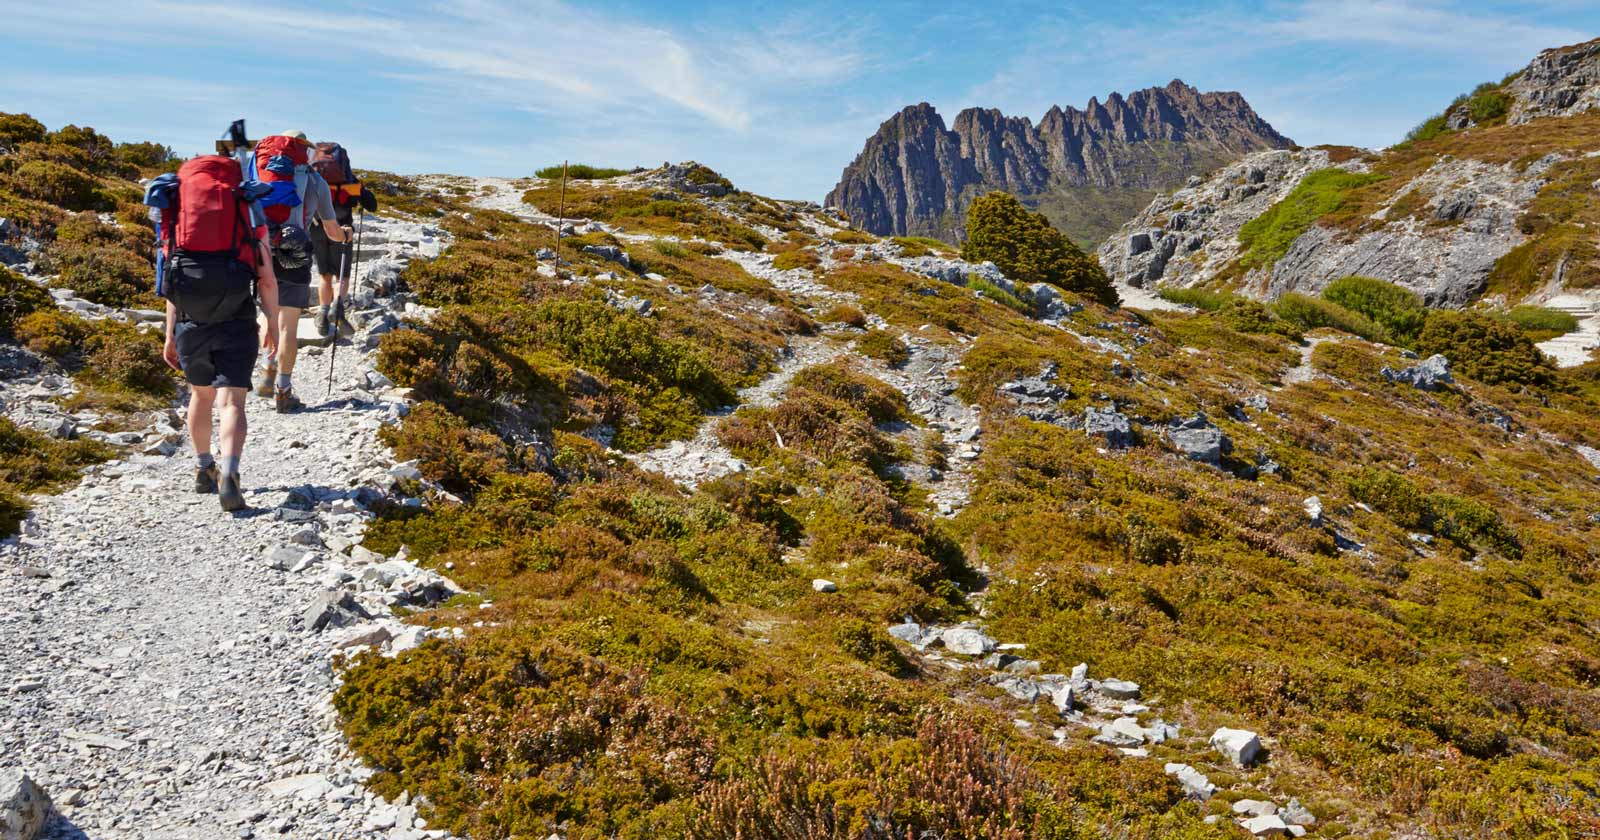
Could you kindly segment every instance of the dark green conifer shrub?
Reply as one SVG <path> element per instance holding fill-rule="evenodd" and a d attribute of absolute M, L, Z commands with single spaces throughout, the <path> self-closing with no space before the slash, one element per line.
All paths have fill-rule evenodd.
<path fill-rule="evenodd" d="M 1452 362 L 1454 372 L 1490 384 L 1514 384 L 1549 387 L 1555 380 L 1553 364 L 1538 349 L 1530 338 L 1514 325 L 1488 316 L 1476 313 L 1437 310 L 1430 313 L 1417 339 L 1417 351 L 1427 355 L 1442 354 Z"/>
<path fill-rule="evenodd" d="M 996 192 L 975 200 L 968 208 L 967 239 L 961 249 L 962 259 L 972 262 L 992 261 L 1010 279 L 1020 284 L 1045 282 L 1076 293 L 1107 306 L 1117 306 L 1118 298 L 1109 278 L 1095 260 L 1049 223 L 1044 215 L 1029 211 L 1011 195 Z"/>

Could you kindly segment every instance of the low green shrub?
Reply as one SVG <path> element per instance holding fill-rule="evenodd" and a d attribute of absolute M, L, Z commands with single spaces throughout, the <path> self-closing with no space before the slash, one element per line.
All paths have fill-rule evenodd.
<path fill-rule="evenodd" d="M 115 453 L 111 446 L 91 440 L 60 441 L 28 428 L 18 427 L 11 419 L 0 417 L 0 534 L 14 535 L 27 511 L 26 494 L 54 490 L 77 480 L 83 467 L 108 460 Z"/>
<path fill-rule="evenodd" d="M 10 113 L 0 112 L 0 153 L 11 153 L 21 144 L 31 142 L 42 142 L 48 133 L 46 127 L 26 113 Z"/>
<path fill-rule="evenodd" d="M 1197 288 L 1162 287 L 1158 291 L 1158 296 L 1167 301 L 1196 308 L 1208 312 L 1216 312 L 1237 296 L 1233 293 L 1224 291 L 1215 291 Z"/>
<path fill-rule="evenodd" d="M 898 367 L 910 360 L 910 349 L 896 333 L 888 330 L 872 329 L 855 339 L 855 346 L 858 351 L 871 358 L 877 359 L 892 367 Z"/>
<path fill-rule="evenodd" d="M 88 321 L 82 344 L 83 367 L 78 376 L 93 383 L 138 394 L 162 397 L 172 395 L 174 388 L 174 374 L 162 356 L 163 339 L 156 333 L 137 329 L 130 325 L 111 320 Z"/>
<path fill-rule="evenodd" d="M 870 244 L 878 241 L 877 237 L 869 233 L 855 230 L 840 230 L 835 232 L 829 237 L 835 242 L 848 245 Z"/>
<path fill-rule="evenodd" d="M 631 170 L 606 167 L 598 167 L 585 164 L 575 164 L 561 165 L 557 164 L 541 168 L 535 171 L 534 176 L 543 179 L 559 179 L 564 176 L 573 180 L 596 180 L 607 179 L 629 174 Z"/>
<path fill-rule="evenodd" d="M 1550 386 L 1555 380 L 1553 363 L 1538 350 L 1531 338 L 1513 324 L 1477 313 L 1436 310 L 1429 313 L 1427 320 L 1417 339 L 1417 350 L 1425 355 L 1441 354 L 1450 360 L 1455 372 L 1489 384 L 1514 384 L 1532 386 Z"/>
<path fill-rule="evenodd" d="M 832 362 L 806 368 L 796 373 L 791 380 L 790 389 L 801 389 L 840 401 L 864 413 L 875 423 L 906 421 L 911 418 L 910 410 L 903 394 L 892 386 L 854 370 L 842 363 Z"/>
<path fill-rule="evenodd" d="M 967 286 L 981 296 L 1001 304 L 1023 315 L 1031 315 L 1034 309 L 1020 298 L 989 281 L 981 277 L 975 275 L 968 278 Z"/>
<path fill-rule="evenodd" d="M 57 359 L 61 359 L 79 350 L 86 335 L 86 321 L 68 314 L 58 309 L 32 311 L 17 322 L 12 337 L 30 350 Z"/>
<path fill-rule="evenodd" d="M 57 310 L 53 299 L 46 290 L 19 274 L 0 265 L 0 338 L 7 340 L 19 339 L 18 329 L 23 320 L 35 313 L 52 313 Z"/>
<path fill-rule="evenodd" d="M 1394 343 L 1407 346 L 1414 342 L 1425 321 L 1427 312 L 1421 299 L 1414 293 L 1396 284 L 1373 278 L 1352 275 L 1335 280 L 1323 290 L 1322 297 L 1327 301 L 1361 315 L 1380 326 Z"/>
<path fill-rule="evenodd" d="M 1303 331 L 1308 331 L 1319 328 L 1334 328 L 1374 342 L 1386 342 L 1389 337 L 1385 329 L 1361 313 L 1353 311 L 1330 301 L 1292 292 L 1284 295 L 1272 304 L 1271 310 L 1277 317 Z"/>
<path fill-rule="evenodd" d="M 59 163 L 33 159 L 21 164 L 6 180 L 6 185 L 23 197 L 30 198 L 56 205 L 70 211 L 78 211 L 106 209 L 107 202 L 100 193 L 98 181 L 90 175 Z"/>
<path fill-rule="evenodd" d="M 1569 312 L 1531 305 L 1519 305 L 1503 313 L 1496 312 L 1494 315 L 1514 324 L 1526 332 L 1537 334 L 1541 338 L 1553 337 L 1575 331 L 1579 326 L 1579 319 Z"/>
<path fill-rule="evenodd" d="M 796 270 L 803 269 L 808 270 L 817 268 L 821 263 L 821 259 L 812 251 L 804 249 L 796 249 L 783 252 L 774 257 L 773 267 L 778 270 Z"/>
<path fill-rule="evenodd" d="M 106 245 L 83 241 L 68 240 L 55 242 L 47 251 L 41 261 L 41 267 L 57 274 L 54 285 L 72 290 L 85 299 L 98 304 L 120 308 L 132 307 L 159 309 L 163 303 L 154 295 L 154 270 L 150 263 L 122 245 Z"/>
<path fill-rule="evenodd" d="M 508 456 L 504 442 L 493 433 L 471 427 L 463 420 L 437 404 L 424 402 L 417 405 L 398 426 L 388 426 L 380 431 L 380 438 L 403 460 L 416 460 L 423 475 L 456 494 L 469 494 L 489 484 L 495 476 L 508 470 Z"/>

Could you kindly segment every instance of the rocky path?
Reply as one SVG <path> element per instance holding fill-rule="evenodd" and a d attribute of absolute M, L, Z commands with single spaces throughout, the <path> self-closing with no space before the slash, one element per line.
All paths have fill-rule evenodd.
<path fill-rule="evenodd" d="M 1538 345 L 1539 349 L 1553 358 L 1559 367 L 1571 367 L 1583 364 L 1594 358 L 1595 351 L 1600 349 L 1600 296 L 1592 294 L 1579 294 L 1568 293 L 1558 295 L 1545 302 L 1544 306 L 1571 314 L 1579 319 L 1579 326 L 1576 331 L 1551 339 Z"/>
<path fill-rule="evenodd" d="M 321 348 L 304 348 L 297 382 L 309 408 L 292 416 L 272 413 L 266 400 L 250 397 L 250 434 L 242 469 L 249 511 L 223 514 L 214 495 L 192 494 L 193 461 L 186 444 L 176 457 L 137 453 L 92 469 L 75 489 L 39 500 L 21 535 L 0 546 L 0 633 L 13 642 L 0 648 L 0 767 L 21 767 L 51 796 L 59 813 L 42 836 L 53 838 L 400 838 L 443 837 L 417 828 L 413 811 L 376 799 L 359 784 L 370 774 L 345 752 L 328 701 L 336 682 L 329 657 L 350 638 L 319 629 L 357 613 L 328 607 L 362 570 L 360 540 L 370 502 L 393 468 L 375 432 L 407 410 L 399 394 L 380 391 L 363 348 L 398 315 L 381 295 L 390 271 L 414 254 L 440 247 L 422 226 L 371 219 L 366 243 L 373 250 L 360 287 L 367 330 L 336 355 L 333 397 L 323 398 L 331 355 Z"/>

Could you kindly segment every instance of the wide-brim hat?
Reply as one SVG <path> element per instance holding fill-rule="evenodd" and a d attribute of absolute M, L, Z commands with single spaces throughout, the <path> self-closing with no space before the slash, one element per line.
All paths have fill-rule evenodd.
<path fill-rule="evenodd" d="M 314 145 L 308 138 L 304 131 L 296 129 L 292 129 L 286 131 L 280 132 L 279 136 L 294 138 L 306 146 L 310 146 Z"/>

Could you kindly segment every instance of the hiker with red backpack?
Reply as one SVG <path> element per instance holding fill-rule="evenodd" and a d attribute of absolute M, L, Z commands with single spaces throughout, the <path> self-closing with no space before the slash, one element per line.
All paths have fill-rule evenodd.
<path fill-rule="evenodd" d="M 265 378 L 259 388 L 260 395 L 274 397 L 277 412 L 288 413 L 303 407 L 293 389 L 292 376 L 298 353 L 298 326 L 301 313 L 311 306 L 312 239 L 307 229 L 319 229 L 326 239 L 347 244 L 353 235 L 350 227 L 340 225 L 328 184 L 310 164 L 313 146 L 303 131 L 293 130 L 259 140 L 242 158 L 247 161 L 246 171 L 271 190 L 261 203 L 270 225 L 274 267 L 278 282 L 281 317 L 278 323 L 277 353 L 268 355 Z"/>
<path fill-rule="evenodd" d="M 342 336 L 347 338 L 354 334 L 354 328 L 344 316 L 343 305 L 354 263 L 351 242 L 336 243 L 320 227 L 310 230 L 315 261 L 321 280 L 319 292 L 320 305 L 314 317 L 319 334 L 336 341 Z M 329 186 L 339 226 L 346 229 L 354 227 L 354 210 L 375 211 L 377 207 L 375 196 L 358 179 L 352 167 L 348 153 L 340 144 L 332 142 L 318 142 L 312 158 L 312 166 Z M 339 286 L 336 294 L 334 283 L 337 273 Z"/>
<path fill-rule="evenodd" d="M 258 302 L 267 319 L 264 340 L 270 350 L 276 350 L 279 313 L 277 283 L 267 236 L 267 221 L 258 201 L 267 189 L 247 181 L 237 160 L 222 154 L 199 156 L 183 164 L 175 174 L 158 176 L 147 188 L 144 203 L 152 207 L 158 230 L 157 293 L 166 300 L 166 337 L 162 358 L 184 375 L 190 386 L 188 424 L 197 459 L 195 493 L 217 493 L 224 511 L 237 511 L 247 506 L 240 486 L 239 467 L 247 430 L 245 406 L 260 340 L 255 316 Z M 219 456 L 212 455 L 212 415 L 220 408 Z"/>

